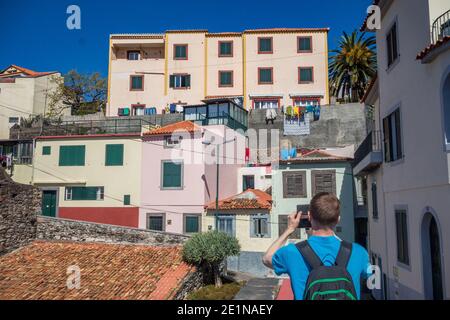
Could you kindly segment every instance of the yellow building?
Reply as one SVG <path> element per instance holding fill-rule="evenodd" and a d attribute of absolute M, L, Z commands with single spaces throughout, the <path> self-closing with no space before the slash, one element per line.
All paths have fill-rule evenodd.
<path fill-rule="evenodd" d="M 281 108 L 290 105 L 329 104 L 328 81 L 328 28 L 281 28 L 277 29 L 248 30 L 241 32 L 210 33 L 206 30 L 177 30 L 167 31 L 163 34 L 115 34 L 110 36 L 109 87 L 107 116 L 128 115 L 142 115 L 153 107 L 159 113 L 171 105 L 181 107 L 185 105 L 199 104 L 211 98 L 224 97 L 232 97 L 240 99 L 245 108 Z"/>
<path fill-rule="evenodd" d="M 43 201 L 42 214 L 48 216 L 133 227 L 138 227 L 141 181 L 141 144 L 140 133 L 128 134 L 99 134 L 79 136 L 42 136 L 37 138 L 33 163 L 32 184 L 39 187 L 43 190 Z"/>
<path fill-rule="evenodd" d="M 234 196 L 208 204 L 202 220 L 202 229 L 205 233 L 210 230 L 215 230 L 226 233 L 237 238 L 241 247 L 241 254 L 237 257 L 232 257 L 228 259 L 228 269 L 263 276 L 269 274 L 269 270 L 262 265 L 262 256 L 275 239 L 271 226 L 274 222 L 271 215 L 272 203 L 272 196 L 260 190 L 254 189 L 247 189 L 246 191 Z"/>

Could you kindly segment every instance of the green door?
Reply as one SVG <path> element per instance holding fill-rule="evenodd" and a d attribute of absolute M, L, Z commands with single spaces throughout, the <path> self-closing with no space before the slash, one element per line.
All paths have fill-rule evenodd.
<path fill-rule="evenodd" d="M 50 217 L 56 217 L 56 213 L 57 191 L 55 190 L 45 190 L 43 191 L 42 202 L 42 215 Z"/>

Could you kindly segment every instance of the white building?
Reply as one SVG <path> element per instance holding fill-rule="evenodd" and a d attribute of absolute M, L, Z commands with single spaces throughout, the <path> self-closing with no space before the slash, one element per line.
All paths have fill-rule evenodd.
<path fill-rule="evenodd" d="M 0 139 L 9 139 L 9 130 L 14 124 L 18 124 L 21 118 L 27 118 L 30 116 L 44 114 L 47 110 L 49 100 L 47 95 L 56 88 L 56 83 L 51 80 L 62 75 L 57 72 L 38 72 L 14 65 L 13 64 L 0 72 Z"/>
<path fill-rule="evenodd" d="M 376 30 L 378 65 L 378 79 L 374 81 L 365 98 L 365 103 L 374 107 L 374 129 L 356 152 L 354 174 L 367 178 L 369 221 L 369 249 L 373 262 L 381 267 L 383 275 L 383 289 L 375 292 L 376 298 L 399 299 L 450 299 L 450 236 L 445 231 L 450 228 L 450 56 L 450 2 L 446 0 L 430 0 L 416 1 L 400 0 L 380 0 L 374 2 L 382 8 L 381 30 Z"/>

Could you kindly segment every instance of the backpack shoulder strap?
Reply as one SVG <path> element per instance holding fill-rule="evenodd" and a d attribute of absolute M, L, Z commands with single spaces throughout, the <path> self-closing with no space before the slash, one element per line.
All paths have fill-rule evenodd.
<path fill-rule="evenodd" d="M 308 241 L 304 241 L 297 243 L 296 246 L 302 256 L 305 260 L 308 265 L 313 269 L 317 268 L 323 265 L 323 264 L 321 260 L 314 251 L 309 244 Z"/>
<path fill-rule="evenodd" d="M 352 250 L 352 244 L 348 242 L 342 240 L 341 245 L 338 254 L 336 258 L 335 265 L 340 266 L 347 268 L 351 256 Z"/>

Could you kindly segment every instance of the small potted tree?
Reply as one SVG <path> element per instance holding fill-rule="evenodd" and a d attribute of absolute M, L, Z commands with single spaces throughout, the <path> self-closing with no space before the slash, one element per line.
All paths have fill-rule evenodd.
<path fill-rule="evenodd" d="M 213 278 L 216 288 L 222 287 L 222 281 L 220 267 L 222 263 L 227 257 L 239 255 L 240 247 L 238 240 L 236 238 L 220 232 L 214 231 L 209 231 L 209 232 L 197 234 L 195 235 L 185 243 L 183 250 L 183 258 L 185 262 L 197 266 L 207 277 L 209 279 Z"/>

